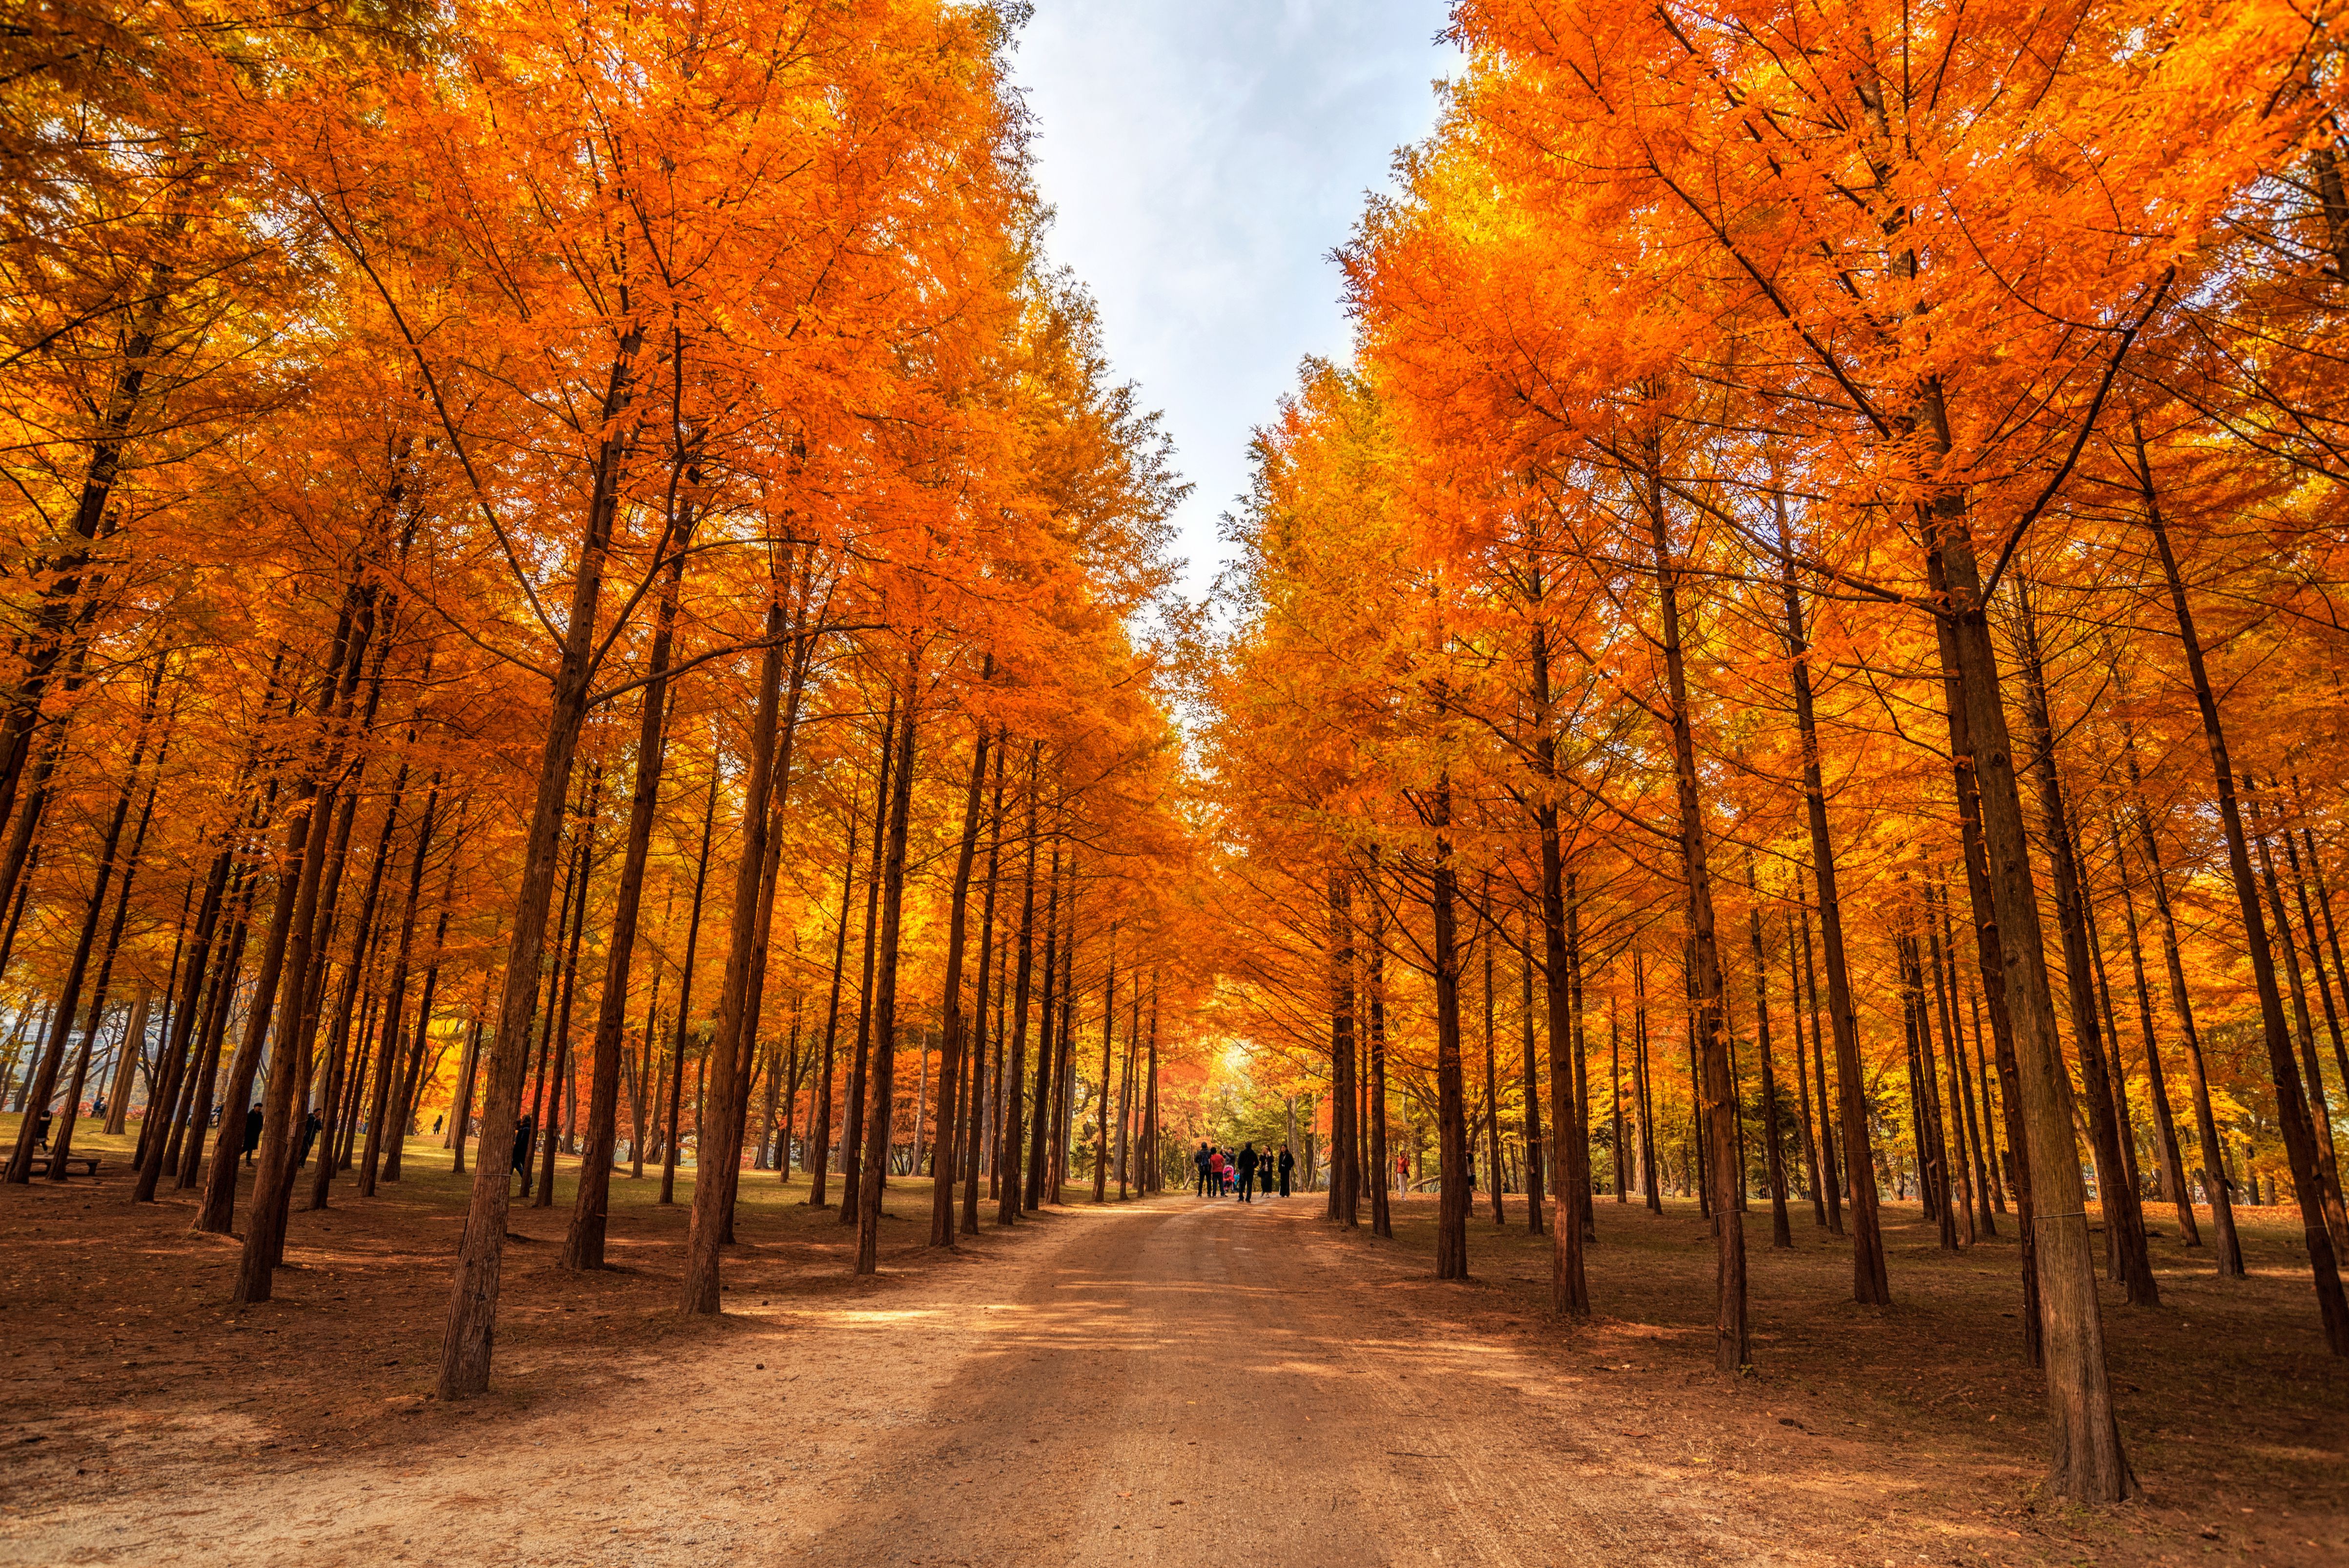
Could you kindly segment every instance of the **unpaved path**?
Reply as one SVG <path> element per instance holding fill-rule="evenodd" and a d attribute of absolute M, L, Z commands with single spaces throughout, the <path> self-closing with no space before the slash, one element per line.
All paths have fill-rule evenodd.
<path fill-rule="evenodd" d="M 1172 1197 L 1117 1208 L 1065 1210 L 978 1241 L 968 1256 L 854 1290 L 761 1305 L 735 1296 L 725 1323 L 563 1399 L 440 1406 L 412 1397 L 390 1402 L 408 1440 L 363 1452 L 226 1451 L 185 1420 L 119 1434 L 105 1469 L 16 1509 L 0 1530 L 0 1563 L 170 1562 L 225 1553 L 242 1564 L 376 1563 L 1492 1563 L 1764 1560 L 1779 1553 L 1715 1500 L 1712 1476 L 1603 1457 L 1619 1425 L 1614 1391 L 1564 1358 L 1536 1323 L 1494 1336 L 1429 1311 L 1444 1298 L 1415 1261 L 1338 1238 L 1315 1196 L 1242 1205 Z"/>

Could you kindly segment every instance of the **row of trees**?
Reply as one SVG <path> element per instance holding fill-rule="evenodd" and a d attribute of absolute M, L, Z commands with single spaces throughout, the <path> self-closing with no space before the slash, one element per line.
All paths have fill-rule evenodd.
<path fill-rule="evenodd" d="M 1182 493 L 1154 422 L 1108 375 L 1082 293 L 1046 261 L 999 11 L 938 0 L 552 7 L 489 2 L 427 9 L 362 5 L 257 17 L 225 7 L 53 6 L 10 38 L 0 107 L 0 421 L 9 639 L 0 681 L 0 985 L 13 1004 L 23 1119 L 6 1175 L 61 1179 L 102 1033 L 128 1001 L 111 1117 L 142 1099 L 137 1195 L 195 1187 L 200 1228 L 243 1233 L 235 1300 L 268 1299 L 292 1210 L 325 1206 L 338 1171 L 398 1181 L 405 1131 L 444 1092 L 460 1170 L 472 1144 L 472 1198 L 454 1271 L 439 1390 L 460 1398 L 488 1384 L 517 1130 L 574 1129 L 582 1161 L 564 1265 L 600 1267 L 624 1087 L 639 1161 L 656 1113 L 669 1181 L 690 1057 L 698 1169 L 682 1305 L 714 1313 L 752 1109 L 793 1070 L 821 1202 L 835 1194 L 869 1273 L 899 1101 L 898 1043 L 939 1031 L 924 1146 L 939 1171 L 931 1241 L 952 1246 L 986 1152 L 1009 1221 L 1059 1180 L 1076 1135 L 1149 1140 L 1157 1025 L 1137 1003 L 1178 1018 L 1189 986 L 1171 730 L 1161 703 L 1166 516 Z M 254 1176 L 241 1200 L 234 1131 L 250 1103 L 263 1112 Z M 1096 1062 L 1075 1033 L 1091 1006 L 1105 1019 Z M 526 1191 L 552 1202 L 554 1138 Z"/>
<path fill-rule="evenodd" d="M 1337 1150 L 1332 1210 L 1385 1225 L 1391 1084 L 1425 1099 L 1442 1141 L 1438 1273 L 1465 1274 L 1472 1099 L 1500 1102 L 1482 965 L 1520 988 L 1514 1113 L 1554 1196 L 1557 1305 L 1584 1311 L 1596 1136 L 1651 1193 L 1682 1125 L 1715 1222 L 1720 1367 L 1750 1359 L 1743 1205 L 1753 1177 L 1786 1245 L 1790 1187 L 1851 1238 L 1856 1300 L 1891 1299 L 1876 1206 L 1898 1145 L 1953 1248 L 2016 1212 L 2029 1355 L 2046 1369 L 2056 1491 L 2109 1501 L 2134 1486 L 2112 1406 L 2094 1276 L 2090 1182 L 2128 1302 L 2155 1303 L 2140 1191 L 2157 1191 L 2223 1277 L 2243 1272 L 2231 1204 L 2262 1172 L 2297 1205 L 2324 1342 L 2349 1356 L 2334 1110 L 2349 1081 L 2340 939 L 2343 495 L 2335 355 L 2349 245 L 2334 138 L 2342 60 L 2326 16 L 2258 4 L 2211 10 L 2114 0 L 2042 5 L 1624 7 L 1606 0 L 1461 0 L 1452 28 L 1468 60 L 1437 133 L 1400 160 L 1401 195 L 1373 202 L 1345 260 L 1360 341 L 1355 371 L 1315 364 L 1259 440 L 1257 489 L 1232 525 L 1231 633 L 1200 693 L 1226 901 L 1248 938 L 1226 1003 L 1253 1032 L 1327 1063 Z"/>

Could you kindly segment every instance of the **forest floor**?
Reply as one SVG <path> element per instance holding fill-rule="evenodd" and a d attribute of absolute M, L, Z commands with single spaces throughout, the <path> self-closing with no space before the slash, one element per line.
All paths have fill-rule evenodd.
<path fill-rule="evenodd" d="M 1430 1278 L 1433 1201 L 1401 1202 L 1394 1242 L 1335 1231 L 1318 1194 L 1242 1206 L 1175 1195 L 1110 1207 L 1066 1206 L 944 1255 L 923 1249 L 928 1183 L 895 1186 L 877 1278 L 852 1280 L 844 1229 L 803 1203 L 805 1181 L 748 1172 L 724 1316 L 688 1322 L 675 1311 L 686 1211 L 651 1203 L 656 1181 L 616 1180 L 611 1272 L 571 1277 L 552 1264 L 569 1205 L 513 1211 L 492 1394 L 455 1407 L 429 1398 L 464 1188 L 433 1141 L 416 1140 L 399 1187 L 295 1219 L 276 1301 L 238 1313 L 224 1306 L 236 1243 L 189 1232 L 187 1196 L 134 1207 L 123 1175 L 0 1191 L 0 1563 L 161 1563 L 226 1554 L 245 1564 L 370 1563 L 2340 1563 L 2349 1560 L 2349 1378 L 2323 1355 L 2284 1216 L 2254 1211 L 2245 1227 L 2255 1277 L 2224 1289 L 2168 1234 L 2155 1243 L 2165 1305 L 2105 1311 L 2122 1423 L 2146 1495 L 2118 1509 L 2080 1511 L 2042 1499 L 2038 1378 L 2018 1362 L 2012 1238 L 1943 1255 L 1911 1206 L 1888 1206 L 1894 1308 L 1848 1304 L 1848 1253 L 1796 1211 L 1793 1252 L 1771 1251 L 1766 1206 L 1751 1214 L 1755 1375 L 1727 1382 L 1710 1371 L 1711 1256 L 1693 1206 L 1598 1208 L 1591 1325 L 1563 1332 L 1547 1313 L 1548 1242 L 1477 1212 L 1465 1284 Z"/>

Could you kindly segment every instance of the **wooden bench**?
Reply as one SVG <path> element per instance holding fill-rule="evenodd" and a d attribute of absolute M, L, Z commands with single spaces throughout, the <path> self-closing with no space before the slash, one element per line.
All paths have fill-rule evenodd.
<path fill-rule="evenodd" d="M 100 1164 L 100 1157 L 77 1154 L 69 1154 L 63 1156 L 51 1156 L 48 1161 L 48 1174 L 55 1176 L 60 1173 L 57 1168 L 60 1161 L 67 1167 L 78 1165 L 83 1168 L 88 1175 L 94 1178 L 98 1175 Z"/>

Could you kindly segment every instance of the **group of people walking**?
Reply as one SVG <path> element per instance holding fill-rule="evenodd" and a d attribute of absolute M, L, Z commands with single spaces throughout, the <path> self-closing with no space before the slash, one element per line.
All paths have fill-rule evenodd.
<path fill-rule="evenodd" d="M 1270 1149 L 1259 1152 L 1250 1141 L 1236 1155 L 1203 1141 L 1193 1157 L 1197 1172 L 1197 1192 L 1201 1197 L 1236 1195 L 1239 1202 L 1247 1202 L 1257 1194 L 1272 1195 L 1276 1172 L 1278 1196 L 1288 1197 L 1295 1161 L 1293 1154 L 1284 1147 L 1276 1156 Z"/>

